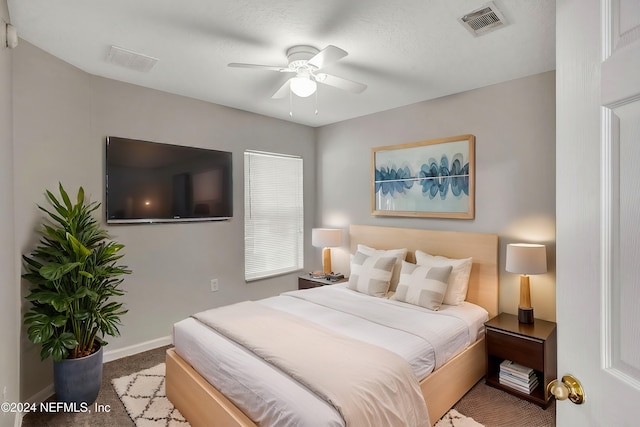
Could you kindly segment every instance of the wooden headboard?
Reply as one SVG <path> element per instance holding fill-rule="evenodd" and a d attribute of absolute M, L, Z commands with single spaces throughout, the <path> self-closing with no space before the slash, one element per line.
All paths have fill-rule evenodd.
<path fill-rule="evenodd" d="M 498 273 L 498 235 L 492 234 L 451 231 L 442 231 L 360 225 L 350 225 L 350 243 L 351 253 L 355 253 L 357 245 L 361 244 L 378 249 L 387 249 L 407 248 L 408 252 L 406 260 L 410 262 L 415 262 L 415 251 L 419 250 L 434 255 L 439 255 L 451 258 L 473 258 L 473 263 L 466 300 L 483 307 L 489 312 L 489 318 L 496 316 L 498 312 L 498 296 L 499 292 Z"/>

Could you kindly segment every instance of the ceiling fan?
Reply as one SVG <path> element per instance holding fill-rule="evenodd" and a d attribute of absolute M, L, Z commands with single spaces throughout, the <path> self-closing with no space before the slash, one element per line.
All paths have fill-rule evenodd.
<path fill-rule="evenodd" d="M 271 98 L 280 98 L 285 96 L 289 91 L 301 97 L 306 97 L 311 95 L 317 90 L 317 82 L 354 93 L 361 93 L 366 89 L 367 85 L 340 77 L 320 72 L 322 68 L 335 62 L 348 55 L 346 51 L 335 46 L 331 45 L 322 50 L 307 45 L 298 45 L 288 49 L 286 53 L 289 62 L 287 67 L 238 63 L 229 63 L 228 67 L 245 68 L 250 68 L 294 74 L 273 94 Z"/>

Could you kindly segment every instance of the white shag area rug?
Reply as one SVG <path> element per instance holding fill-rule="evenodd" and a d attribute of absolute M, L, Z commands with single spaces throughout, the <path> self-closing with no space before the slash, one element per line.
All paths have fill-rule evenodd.
<path fill-rule="evenodd" d="M 137 427 L 179 427 L 189 427 L 189 424 L 168 399 L 165 390 L 165 364 L 162 363 L 151 368 L 112 380 L 112 384 L 117 394 L 124 405 L 127 412 Z"/>
<path fill-rule="evenodd" d="M 127 412 L 137 427 L 157 427 L 161 426 L 176 427 L 190 427 L 188 423 L 181 414 L 166 397 L 165 386 L 165 364 L 161 363 L 151 368 L 143 370 L 133 374 L 112 380 L 112 384 L 117 394 L 124 405 Z M 433 427 L 484 427 L 471 418 L 467 417 L 452 409 L 441 419 Z"/>
<path fill-rule="evenodd" d="M 436 423 L 434 427 L 484 427 L 483 425 L 475 421 L 473 418 L 467 417 L 461 414 L 454 409 L 451 409 L 445 416 Z"/>

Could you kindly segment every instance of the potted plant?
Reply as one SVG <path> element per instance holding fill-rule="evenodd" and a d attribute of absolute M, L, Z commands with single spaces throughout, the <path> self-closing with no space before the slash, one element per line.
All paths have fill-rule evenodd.
<path fill-rule="evenodd" d="M 28 337 L 33 343 L 42 345 L 41 356 L 42 361 L 52 356 L 54 363 L 54 384 L 57 401 L 91 404 L 98 394 L 102 377 L 102 349 L 107 343 L 103 336 L 118 336 L 120 319 L 127 311 L 121 302 L 112 301 L 112 297 L 122 296 L 125 292 L 118 288 L 123 281 L 122 275 L 130 273 L 126 266 L 117 265 L 123 245 L 112 242 L 107 232 L 101 228 L 92 214 L 101 205 L 96 202 L 85 203 L 83 187 L 79 188 L 75 204 L 71 201 L 63 186 L 59 184 L 60 200 L 47 189 L 46 196 L 53 210 L 37 206 L 48 215 L 40 230 L 41 240 L 30 255 L 22 255 L 26 272 L 21 276 L 32 285 L 26 298 L 33 304 L 24 316 L 24 323 L 28 328 Z"/>

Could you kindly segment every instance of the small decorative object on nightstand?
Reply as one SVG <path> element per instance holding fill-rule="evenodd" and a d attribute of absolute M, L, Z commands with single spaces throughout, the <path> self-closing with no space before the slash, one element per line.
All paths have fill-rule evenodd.
<path fill-rule="evenodd" d="M 503 313 L 485 323 L 486 333 L 487 369 L 486 383 L 546 408 L 550 402 L 551 395 L 548 389 L 548 384 L 556 378 L 556 363 L 557 340 L 556 323 L 537 319 L 530 324 L 522 324 L 515 315 Z"/>
<path fill-rule="evenodd" d="M 323 248 L 323 271 L 326 275 L 332 272 L 330 247 L 335 247 L 340 246 L 341 242 L 342 231 L 338 229 L 318 228 L 314 228 L 312 231 L 312 245 L 315 247 L 319 247 Z"/>
<path fill-rule="evenodd" d="M 298 276 L 298 289 L 309 289 L 311 288 L 340 283 L 347 281 L 344 277 L 339 279 L 334 280 L 330 280 L 323 277 L 321 278 L 314 277 L 310 274 L 307 274 Z"/>
<path fill-rule="evenodd" d="M 521 273 L 520 282 L 520 301 L 518 309 L 518 318 L 521 323 L 529 324 L 534 322 L 534 316 L 531 304 L 529 275 L 534 274 L 541 274 L 547 272 L 546 261 L 546 249 L 545 245 L 518 243 L 508 245 L 506 255 L 506 272 Z"/>

